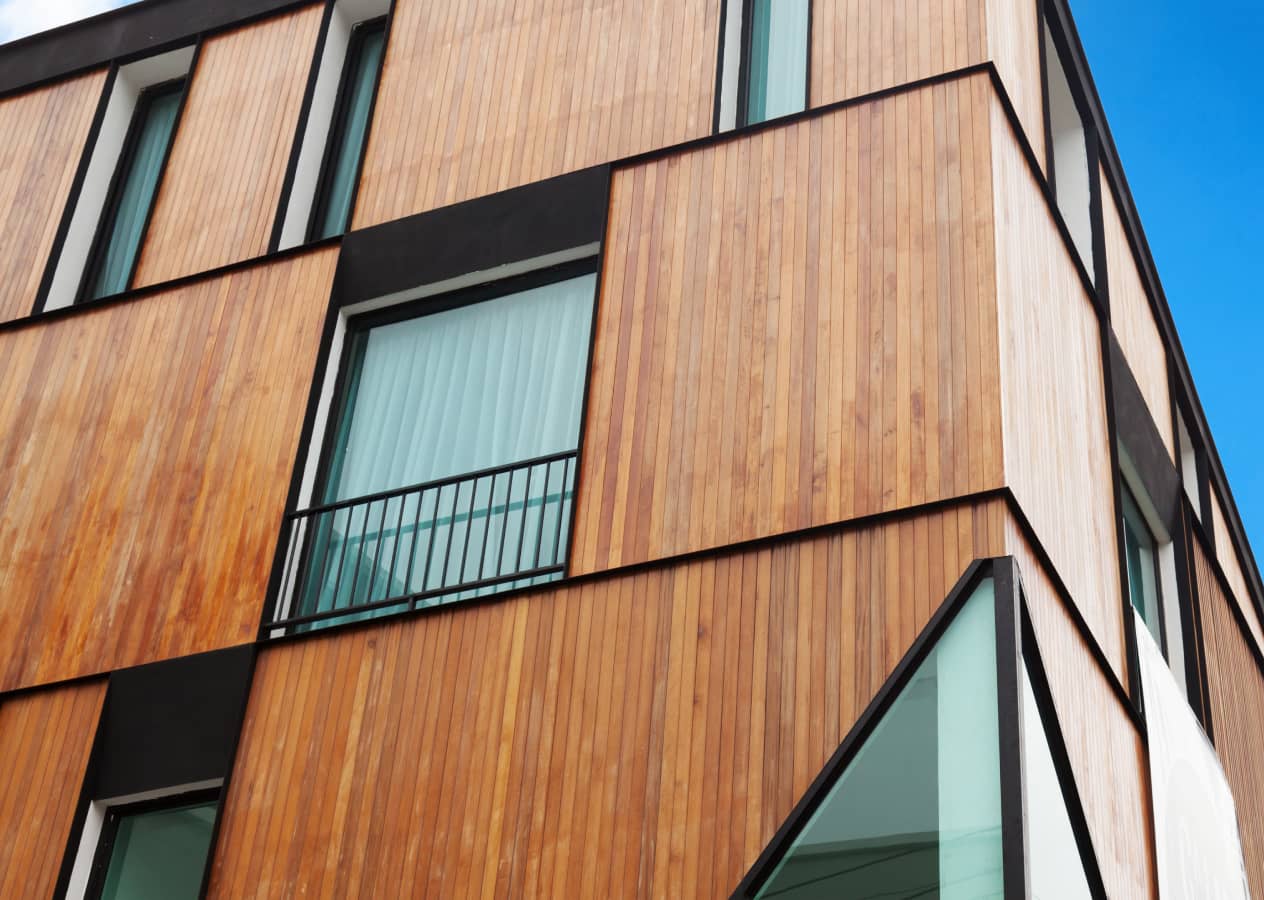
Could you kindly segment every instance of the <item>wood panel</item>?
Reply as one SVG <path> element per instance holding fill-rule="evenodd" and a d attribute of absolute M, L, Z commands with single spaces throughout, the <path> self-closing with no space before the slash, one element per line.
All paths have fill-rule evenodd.
<path fill-rule="evenodd" d="M 26 694 L 0 702 L 0 756 L 5 774 L 0 780 L 0 897 L 51 898 L 69 836 L 106 689 L 103 681 Z"/>
<path fill-rule="evenodd" d="M 153 284 L 261 255 L 267 250 L 314 51 L 324 4 L 316 4 L 209 38 L 203 44 L 135 276 L 136 287 Z"/>
<path fill-rule="evenodd" d="M 988 33 L 984 0 L 814 0 L 812 27 L 810 105 L 819 106 L 977 64 L 986 60 Z"/>
<path fill-rule="evenodd" d="M 614 178 L 571 571 L 586 572 L 707 548 L 1001 486 L 1000 416 L 987 121 L 990 84 L 983 75 L 852 108 L 617 172 Z"/>
<path fill-rule="evenodd" d="M 5 617 L 0 629 L 0 691 L 248 641 L 257 626 L 328 298 L 336 249 L 311 254 L 0 335 L 0 381 L 11 387 L 0 398 L 0 593 L 5 599 Z"/>
<path fill-rule="evenodd" d="M 998 284 L 1006 477 L 1011 488 L 1120 679 L 1126 678 L 1121 589 L 1114 514 L 1112 474 L 1099 326 L 1090 297 L 1078 277 L 1071 256 L 998 103 L 993 117 Z"/>
<path fill-rule="evenodd" d="M 719 0 L 646 0 L 634 4 L 562 0 L 398 0 L 353 223 L 359 228 L 699 137 L 711 133 L 718 48 Z"/>
<path fill-rule="evenodd" d="M 1264 631 L 1254 605 L 1241 562 L 1218 493 L 1213 487 L 1211 491 L 1211 520 L 1205 523 L 1214 530 L 1216 557 L 1232 592 L 1231 600 L 1237 604 L 1247 622 L 1258 645 L 1264 650 Z"/>
<path fill-rule="evenodd" d="M 1220 586 L 1208 557 L 1195 541 L 1193 560 L 1198 589 L 1215 746 L 1233 792 L 1252 896 L 1264 896 L 1264 770 L 1259 761 L 1260 748 L 1264 741 L 1264 675 L 1250 649 L 1247 635 L 1235 619 L 1230 605 L 1233 601 Z"/>
<path fill-rule="evenodd" d="M 265 649 L 260 656 L 212 873 L 211 897 L 288 896 L 721 897 L 733 889 L 972 558 L 992 555 L 1004 541 L 1005 505 L 996 501 L 628 574 Z"/>
<path fill-rule="evenodd" d="M 1103 231 L 1108 271 L 1112 327 L 1158 431 L 1174 463 L 1178 460 L 1171 405 L 1167 359 L 1164 340 L 1152 312 L 1149 299 L 1104 170 L 1099 170 L 1103 197 Z"/>
<path fill-rule="evenodd" d="M 0 322 L 31 314 L 39 286 L 70 192 L 107 74 L 102 70 L 0 100 L 0 133 L 6 137 L 0 146 L 0 231 L 4 236 L 8 252 L 0 256 Z"/>
<path fill-rule="evenodd" d="M 1108 897 L 1155 898 L 1158 880 L 1149 837 L 1152 815 L 1143 740 L 1076 627 L 1041 564 L 1037 560 L 1023 534 L 1009 524 L 1008 552 L 1019 561 L 1027 603 L 1075 778 Z"/>
<path fill-rule="evenodd" d="M 1045 165 L 1045 129 L 1043 105 L 1043 75 L 1040 64 L 1041 30 L 1039 11 L 1041 0 L 988 0 L 987 9 L 988 51 L 1018 117 L 1028 141 L 1041 165 Z"/>

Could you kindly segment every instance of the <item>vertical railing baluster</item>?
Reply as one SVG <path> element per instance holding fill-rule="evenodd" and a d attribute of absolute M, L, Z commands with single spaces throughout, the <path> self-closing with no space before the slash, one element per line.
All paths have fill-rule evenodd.
<path fill-rule="evenodd" d="M 386 574 L 387 586 L 387 597 L 392 596 L 392 585 L 394 572 L 398 561 L 399 548 L 401 541 L 404 513 L 407 503 L 408 494 L 402 494 L 399 499 L 400 504 L 395 531 L 394 544 L 392 550 L 390 567 Z"/>
<path fill-rule="evenodd" d="M 559 564 L 562 533 L 562 523 L 566 520 L 565 511 L 565 501 L 571 461 L 569 457 L 564 460 L 564 465 L 561 492 L 559 499 L 554 551 L 552 565 Z"/>
<path fill-rule="evenodd" d="M 531 496 L 531 486 L 533 475 L 533 467 L 527 467 L 527 480 L 526 487 L 520 520 L 520 528 L 519 543 L 512 570 L 516 572 L 521 570 L 522 553 L 525 541 L 527 512 Z"/>
<path fill-rule="evenodd" d="M 343 570 L 346 560 L 347 549 L 351 542 L 350 538 L 355 506 L 348 506 L 347 511 L 347 526 L 340 554 L 337 573 L 334 584 L 334 588 L 331 598 L 330 608 L 335 610 L 338 606 L 338 599 L 341 587 Z M 319 606 L 319 599 L 317 605 Z"/>
<path fill-rule="evenodd" d="M 491 487 L 489 499 L 481 552 L 479 556 L 478 581 L 483 580 L 486 566 L 487 546 L 490 541 L 490 526 L 495 507 L 496 495 L 496 484 L 499 473 L 494 473 L 491 477 Z"/>
<path fill-rule="evenodd" d="M 370 578 L 364 602 L 369 603 L 373 602 L 373 588 L 376 581 L 376 575 L 380 565 L 380 560 L 382 533 L 384 531 L 386 514 L 390 499 L 381 500 L 382 509 L 375 544 L 373 561 L 370 565 Z M 355 595 L 353 590 L 351 606 L 360 605 L 354 602 Z M 362 547 L 362 557 L 366 554 Z M 366 529 L 368 516 L 366 513 Z"/>
<path fill-rule="evenodd" d="M 513 483 L 515 471 L 511 469 L 509 473 L 508 485 L 505 505 L 501 519 L 501 537 L 500 546 L 496 558 L 496 569 L 494 574 L 497 577 L 503 574 L 504 560 L 504 553 L 508 528 L 510 508 L 513 500 Z"/>
<path fill-rule="evenodd" d="M 537 531 L 536 549 L 530 569 L 538 568 L 540 552 L 542 546 L 543 532 L 548 501 L 552 462 L 545 463 L 545 477 L 544 490 L 542 495 L 541 510 Z"/>
<path fill-rule="evenodd" d="M 456 582 L 458 586 L 466 581 L 465 571 L 473 528 L 473 516 L 477 498 L 478 486 L 480 479 L 476 478 L 471 482 L 471 497 L 466 519 L 466 532 L 460 564 L 458 570 Z"/>
<path fill-rule="evenodd" d="M 431 519 L 430 536 L 422 574 L 421 587 L 422 592 L 428 590 L 428 577 L 435 547 L 438 527 L 440 506 L 442 498 L 443 488 L 438 488 L 435 492 L 435 504 Z"/>

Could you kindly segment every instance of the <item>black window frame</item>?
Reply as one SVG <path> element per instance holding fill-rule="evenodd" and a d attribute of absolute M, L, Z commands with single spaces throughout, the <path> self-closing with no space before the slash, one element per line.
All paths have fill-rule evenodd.
<path fill-rule="evenodd" d="M 1162 545 L 1146 517 L 1136 491 L 1128 483 L 1126 479 L 1121 478 L 1120 489 L 1121 508 L 1119 525 L 1122 531 L 1124 575 L 1128 585 L 1127 607 L 1145 619 L 1144 612 L 1137 608 L 1132 596 L 1131 562 L 1129 556 L 1127 535 L 1129 530 L 1135 530 L 1130 522 L 1129 507 L 1136 512 L 1139 523 L 1149 541 L 1151 556 L 1151 578 L 1153 579 L 1157 637 L 1161 653 L 1170 664 L 1166 623 L 1165 599 L 1162 584 L 1162 570 L 1159 557 L 1159 550 Z M 1155 631 L 1149 628 L 1150 623 L 1146 622 L 1146 628 L 1153 635 Z"/>
<path fill-rule="evenodd" d="M 358 68 L 368 39 L 379 33 L 383 34 L 383 52 L 375 75 L 374 96 L 380 84 L 382 68 L 385 58 L 388 18 L 389 14 L 364 20 L 352 26 L 340 75 L 334 109 L 325 143 L 315 191 L 304 234 L 304 241 L 309 243 L 318 239 L 318 231 L 331 199 L 335 165 L 348 121 L 353 74 Z M 374 104 L 370 102 L 370 118 L 361 141 L 355 183 L 352 187 L 352 202 L 349 206 L 347 217 L 338 230 L 337 235 L 345 234 L 354 211 L 354 201 L 358 189 Z"/>
<path fill-rule="evenodd" d="M 99 276 L 109 241 L 115 229 L 125 181 L 135 163 L 136 152 L 143 128 L 157 99 L 173 94 L 179 94 L 178 105 L 183 107 L 190 76 L 186 74 L 148 86 L 138 95 L 121 151 L 108 188 L 105 202 L 97 222 L 89 252 L 75 297 L 74 304 L 88 303 L 114 294 L 92 296 L 91 288 Z M 178 128 L 182 110 L 178 108 L 176 118 L 163 151 L 163 159 L 154 191 L 145 214 L 146 221 L 136 253 L 131 262 L 124 291 L 131 289 L 165 170 Z"/>
<path fill-rule="evenodd" d="M 812 44 L 815 4 L 812 0 L 808 0 L 806 47 L 804 65 L 805 73 L 804 100 L 803 109 L 780 116 L 752 121 L 749 106 L 753 51 L 753 21 L 755 0 L 738 0 L 741 4 L 741 42 L 738 70 L 738 85 L 734 126 L 740 128 L 755 125 L 792 115 L 797 115 L 811 108 L 811 80 Z"/>
<path fill-rule="evenodd" d="M 94 853 L 88 882 L 84 896 L 85 900 L 101 900 L 120 825 L 123 819 L 136 815 L 187 806 L 201 805 L 214 801 L 216 805 L 216 823 L 222 810 L 222 785 L 209 788 L 190 790 L 134 802 L 108 806 Z M 204 883 L 206 867 L 209 863 L 212 847 L 208 847 L 208 853 L 199 880 Z"/>

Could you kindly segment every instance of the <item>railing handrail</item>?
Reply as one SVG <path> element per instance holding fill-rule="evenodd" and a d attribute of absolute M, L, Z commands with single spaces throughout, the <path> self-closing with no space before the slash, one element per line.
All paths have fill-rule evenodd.
<path fill-rule="evenodd" d="M 361 505 L 392 499 L 409 494 L 437 490 L 453 485 L 503 474 L 508 472 L 578 458 L 578 448 L 467 473 L 393 489 L 286 513 L 285 520 L 290 522 L 316 515 Z"/>

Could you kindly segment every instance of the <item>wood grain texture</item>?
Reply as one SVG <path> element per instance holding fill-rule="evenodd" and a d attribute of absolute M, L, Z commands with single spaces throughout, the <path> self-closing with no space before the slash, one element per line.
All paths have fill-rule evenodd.
<path fill-rule="evenodd" d="M 611 897 L 722 897 L 733 889 L 972 558 L 992 555 L 1003 545 L 1006 510 L 1000 500 L 607 578 L 264 649 L 260 656 L 213 869 L 210 896 Z"/>
<path fill-rule="evenodd" d="M 134 280 L 135 287 L 149 285 L 265 254 L 267 249 L 314 51 L 324 4 L 315 4 L 211 37 L 203 45 L 147 233 Z"/>
<path fill-rule="evenodd" d="M 814 0 L 809 105 L 819 106 L 981 63 L 987 59 L 988 26 L 986 21 L 985 0 Z"/>
<path fill-rule="evenodd" d="M 1066 246 L 1055 226 L 1046 201 L 1028 167 L 999 104 L 993 117 L 998 284 L 1006 477 L 1023 510 L 1120 679 L 1126 678 L 1121 586 L 1116 541 L 1111 462 L 1098 320 Z"/>
<path fill-rule="evenodd" d="M 1264 770 L 1259 761 L 1260 746 L 1264 739 L 1264 677 L 1250 651 L 1248 634 L 1238 625 L 1230 605 L 1235 601 L 1227 596 L 1216 576 L 1209 557 L 1195 540 L 1192 565 L 1197 582 L 1215 745 L 1233 793 L 1252 896 L 1264 896 Z"/>
<path fill-rule="evenodd" d="M 0 896 L 33 900 L 52 896 L 71 829 L 106 690 L 105 680 L 32 693 L 0 701 L 0 762 L 5 770 L 0 782 Z"/>
<path fill-rule="evenodd" d="M 647 0 L 638 3 L 582 2 L 575 0 L 398 0 L 353 222 L 359 228 L 707 135 L 711 133 L 718 47 L 719 0 Z"/>
<path fill-rule="evenodd" d="M 1027 603 L 1088 826 L 1109 898 L 1156 898 L 1157 878 L 1149 837 L 1152 815 L 1143 738 L 1124 709 L 1023 534 L 1009 525 L 1008 551 L 1019 563 Z"/>
<path fill-rule="evenodd" d="M 29 315 L 33 310 L 39 285 L 63 214 L 106 79 L 104 69 L 0 100 L 0 132 L 5 138 L 0 144 L 0 232 L 4 237 L 7 251 L 0 256 L 0 322 Z"/>
<path fill-rule="evenodd" d="M 1018 117 L 1028 141 L 1041 165 L 1045 165 L 1045 129 L 1043 107 L 1042 73 L 1040 64 L 1041 28 L 1039 17 L 1040 0 L 987 0 L 988 55 L 992 60 Z"/>
<path fill-rule="evenodd" d="M 1213 487 L 1211 491 L 1211 518 L 1205 521 L 1205 526 L 1214 530 L 1216 557 L 1232 592 L 1231 599 L 1242 612 L 1258 645 L 1264 650 L 1264 631 L 1250 593 L 1239 556 L 1217 491 Z"/>
<path fill-rule="evenodd" d="M 1104 171 L 1099 169 L 1102 187 L 1103 231 L 1107 262 L 1112 327 L 1153 420 L 1171 459 L 1178 461 L 1171 405 L 1167 356 L 1164 340 L 1152 312 L 1150 302 Z"/>
<path fill-rule="evenodd" d="M 613 183 L 571 572 L 590 572 L 999 487 L 1002 482 L 988 122 L 989 81 L 982 75 L 851 108 L 617 172 Z"/>
<path fill-rule="evenodd" d="M 0 335 L 0 381 L 12 387 L 0 397 L 0 591 L 6 603 L 0 626 L 0 691 L 211 649 L 252 639 L 259 617 L 329 295 L 336 250 L 325 250 Z"/>

